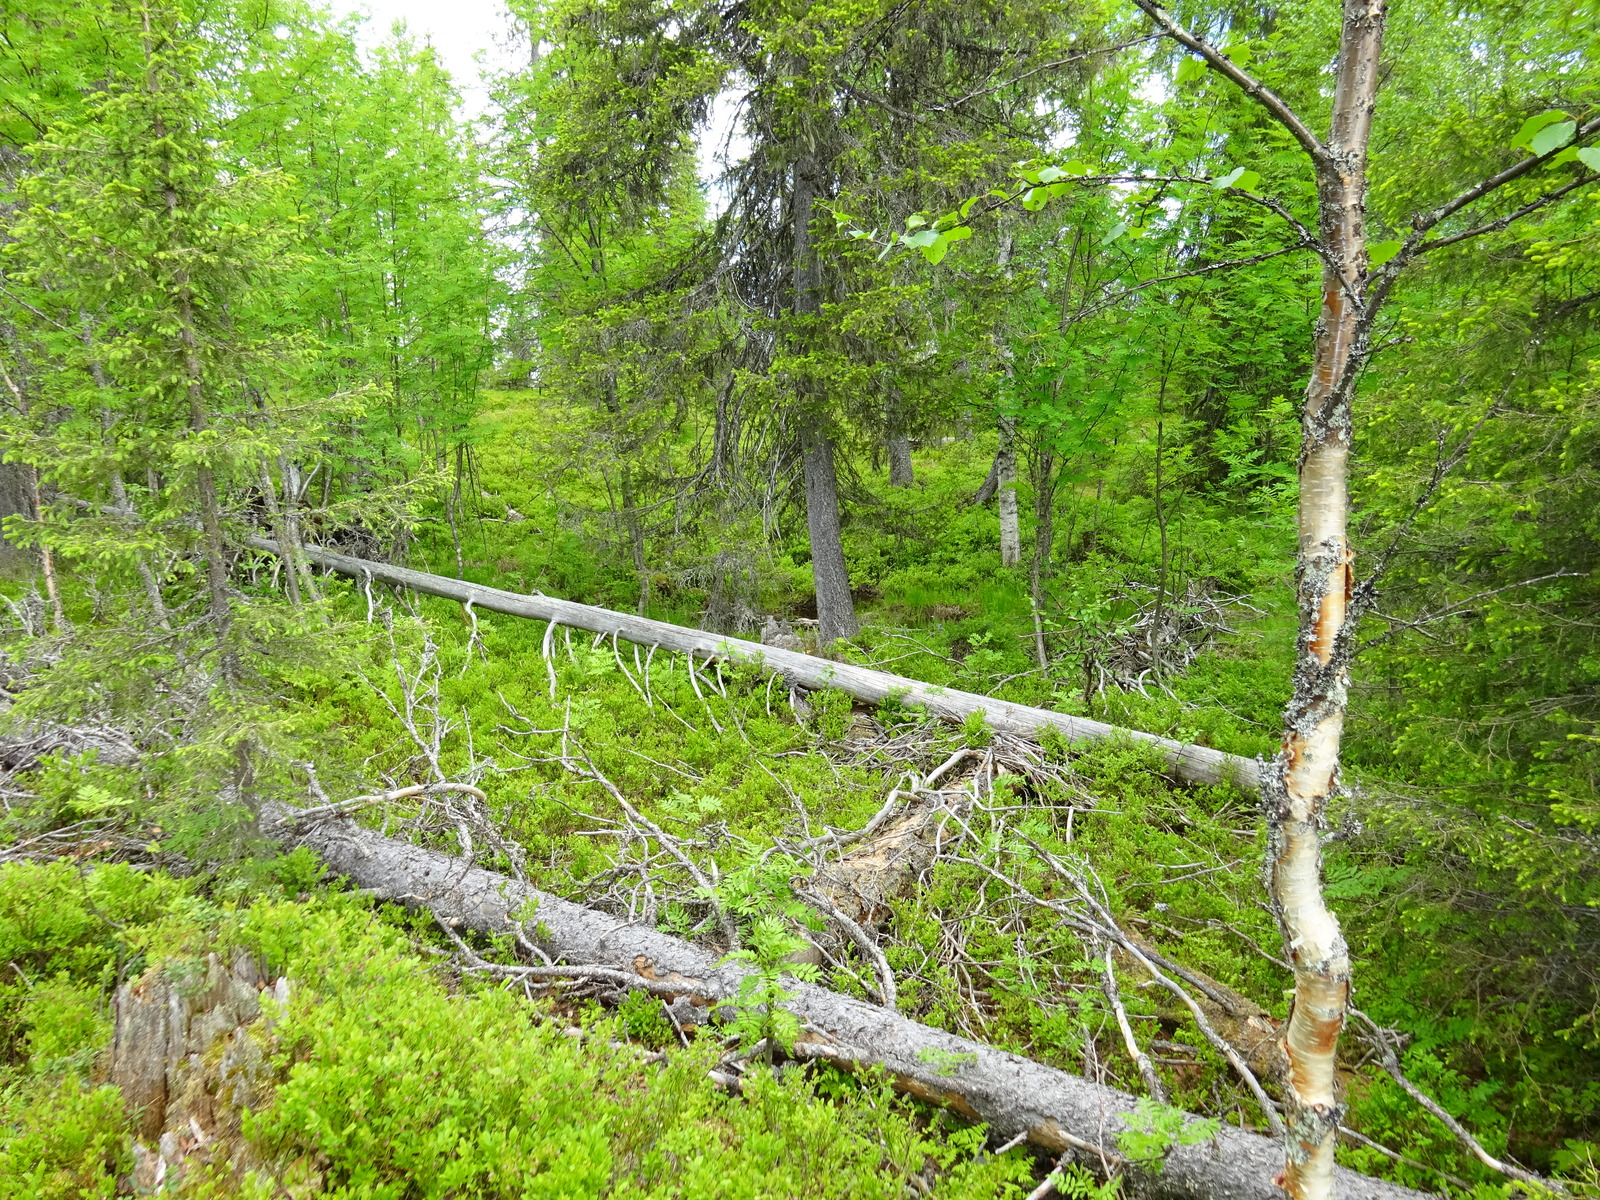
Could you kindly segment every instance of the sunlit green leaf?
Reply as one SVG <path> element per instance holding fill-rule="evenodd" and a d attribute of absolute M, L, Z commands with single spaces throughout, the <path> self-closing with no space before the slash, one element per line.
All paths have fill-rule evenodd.
<path fill-rule="evenodd" d="M 1600 146 L 1588 146 L 1577 149 L 1575 158 L 1594 171 L 1600 172 Z"/>
<path fill-rule="evenodd" d="M 1403 244 L 1400 240 L 1389 240 L 1369 245 L 1368 250 L 1369 263 L 1372 267 L 1380 266 L 1389 261 L 1399 252 Z"/>
<path fill-rule="evenodd" d="M 1570 142 L 1576 133 L 1576 121 L 1567 120 L 1553 123 L 1546 126 L 1533 136 L 1529 144 L 1534 155 L 1543 156 L 1556 150 Z"/>
<path fill-rule="evenodd" d="M 1511 143 L 1512 146 L 1521 148 L 1530 147 L 1534 136 L 1549 125 L 1570 119 L 1569 114 L 1560 110 L 1548 110 L 1524 121 Z"/>
<path fill-rule="evenodd" d="M 1248 191 L 1254 188 L 1260 181 L 1260 174 L 1244 167 L 1238 167 L 1219 179 L 1213 181 L 1212 186 L 1218 189 L 1235 188 Z"/>
<path fill-rule="evenodd" d="M 1125 234 L 1129 228 L 1129 222 L 1123 221 L 1114 226 L 1101 240 L 1099 245 L 1103 247 L 1109 245 Z"/>

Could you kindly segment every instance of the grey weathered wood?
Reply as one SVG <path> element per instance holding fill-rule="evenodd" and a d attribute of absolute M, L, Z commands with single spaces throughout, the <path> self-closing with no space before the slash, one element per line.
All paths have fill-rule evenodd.
<path fill-rule="evenodd" d="M 1161 752 L 1167 773 L 1183 781 L 1210 785 L 1228 781 L 1247 791 L 1257 790 L 1257 761 L 1106 723 L 929 684 L 911 678 L 547 596 L 520 594 L 304 545 L 299 551 L 311 562 L 357 579 L 368 579 L 450 599 L 488 611 L 547 621 L 684 653 L 758 663 L 807 689 L 837 688 L 868 703 L 880 703 L 895 696 L 942 719 L 959 724 L 974 712 L 981 712 L 991 729 L 1032 737 L 1053 728 L 1075 743 L 1122 737 L 1149 745 Z M 278 543 L 254 536 L 246 540 L 254 547 L 278 555 Z"/>
<path fill-rule="evenodd" d="M 693 944 L 557 897 L 446 855 L 383 837 L 346 820 L 296 822 L 298 810 L 271 803 L 262 810 L 263 829 L 287 844 L 304 844 L 319 853 L 329 869 L 382 899 L 429 908 L 453 928 L 500 935 L 513 930 L 513 913 L 547 953 L 573 964 L 598 965 L 635 974 L 653 989 L 687 997 L 701 1015 L 727 1013 L 749 971 Z M 1059 1153 L 1086 1142 L 1116 1154 L 1116 1140 L 1136 1102 L 1131 1095 L 908 1019 L 899 1013 L 791 979 L 789 1007 L 806 1029 L 797 1052 L 843 1065 L 882 1064 L 901 1090 L 986 1122 L 1001 1141 L 1025 1132 L 1031 1142 Z M 1273 1180 L 1282 1167 L 1282 1151 L 1273 1139 L 1224 1124 L 1215 1138 L 1202 1144 L 1172 1148 L 1160 1173 L 1139 1172 L 1137 1194 L 1186 1200 L 1282 1200 Z M 1337 1177 L 1340 1200 L 1420 1200 L 1421 1193 L 1342 1169 Z"/>

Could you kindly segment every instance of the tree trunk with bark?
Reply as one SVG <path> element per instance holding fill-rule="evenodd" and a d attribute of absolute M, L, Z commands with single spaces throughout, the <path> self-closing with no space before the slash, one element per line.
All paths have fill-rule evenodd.
<path fill-rule="evenodd" d="M 1261 771 L 1262 809 L 1269 827 L 1265 881 L 1295 975 L 1294 1000 L 1281 1039 L 1287 1134 L 1282 1187 L 1295 1200 L 1328 1200 L 1333 1194 L 1335 1142 L 1344 1107 L 1338 1084 L 1336 1054 L 1351 991 L 1351 967 L 1343 934 L 1323 895 L 1321 845 L 1328 801 L 1339 787 L 1340 753 L 1355 629 L 1353 555 L 1348 536 L 1348 474 L 1354 382 L 1367 356 L 1369 323 L 1382 298 L 1368 293 L 1365 211 L 1367 154 L 1379 79 L 1387 0 L 1345 0 L 1329 137 L 1323 143 L 1288 105 L 1215 48 L 1180 26 L 1153 0 L 1133 0 L 1164 33 L 1202 56 L 1210 67 L 1239 86 L 1295 138 L 1314 165 L 1319 202 L 1316 248 L 1323 260 L 1322 299 L 1302 420 L 1297 570 L 1299 625 L 1297 658 L 1281 753 Z M 1422 238 L 1428 225 L 1419 221 L 1411 241 Z"/>
<path fill-rule="evenodd" d="M 1303 412 L 1298 519 L 1297 593 L 1300 617 L 1297 661 L 1281 754 L 1263 774 L 1263 807 L 1268 819 L 1267 884 L 1296 976 L 1295 997 L 1283 1036 L 1287 1138 L 1284 1189 L 1292 1197 L 1317 1200 L 1332 1196 L 1335 1146 L 1344 1106 L 1338 1087 L 1336 1050 L 1351 992 L 1351 962 L 1341 930 L 1323 895 L 1321 847 L 1327 804 L 1338 788 L 1342 731 L 1347 705 L 1352 638 L 1345 624 L 1354 584 L 1353 554 L 1348 537 L 1348 479 L 1354 363 L 1365 357 L 1362 288 L 1368 261 L 1364 220 L 1367 151 L 1378 83 L 1386 0 L 1346 0 L 1330 136 L 1318 165 L 1319 231 L 1327 251 L 1311 373 Z"/>
<path fill-rule="evenodd" d="M 888 387 L 885 405 L 886 447 L 889 483 L 893 487 L 913 487 L 915 481 L 910 440 L 905 429 L 905 399 L 899 388 L 891 382 Z"/>
<path fill-rule="evenodd" d="M 328 868 L 379 899 L 430 909 L 447 926 L 488 936 L 506 936 L 522 928 L 549 956 L 609 973 L 604 977 L 657 994 L 693 1026 L 730 1019 L 750 969 L 685 941 L 551 895 L 446 855 L 393 840 L 344 820 L 307 820 L 287 805 L 270 804 L 262 812 L 263 830 L 287 844 L 305 845 L 318 853 Z M 881 1064 L 901 1091 L 987 1123 L 998 1141 L 1020 1135 L 1051 1152 L 1073 1155 L 1092 1170 L 1103 1173 L 1107 1161 L 1121 1161 L 1117 1142 L 1137 1104 L 1133 1096 L 911 1020 L 890 1009 L 787 978 L 785 1006 L 800 1019 L 803 1031 L 794 1048 L 795 1056 L 834 1063 L 847 1069 Z M 1280 1154 L 1271 1139 L 1223 1123 L 1213 1140 L 1194 1145 L 1173 1145 L 1157 1171 L 1126 1162 L 1141 1195 L 1154 1198 L 1278 1200 L 1280 1193 L 1269 1179 Z M 1340 1169 L 1340 1191 L 1350 1200 L 1420 1200 L 1421 1193 Z M 537 916 L 518 922 L 517 913 Z"/>
<path fill-rule="evenodd" d="M 841 638 L 853 637 L 859 631 L 843 548 L 834 447 L 825 412 L 825 400 L 820 383 L 808 378 L 801 383 L 797 406 L 801 423 L 802 465 L 819 626 L 819 643 L 824 647 Z M 793 170 L 793 310 L 804 337 L 820 311 L 820 264 L 811 243 L 810 227 L 817 190 L 817 163 L 810 154 L 797 157 Z"/>
<path fill-rule="evenodd" d="M 1016 445 L 1017 423 L 1015 416 L 1002 411 L 997 423 L 998 440 L 993 472 L 998 505 L 1001 564 L 1006 568 L 1020 565 L 1020 529 L 1016 486 L 1017 478 Z M 994 334 L 994 344 L 1002 376 L 1009 381 L 1014 371 L 1013 354 L 1003 328 L 997 327 Z M 1011 280 L 1010 261 L 1014 242 L 1010 235 L 1002 235 L 998 256 L 998 264 L 1007 282 Z"/>
<path fill-rule="evenodd" d="M 1016 420 L 1013 416 L 1003 415 L 998 420 L 999 441 L 995 460 L 996 482 L 1000 531 L 1001 566 L 1014 567 L 1020 564 L 1020 528 L 1017 492 Z"/>

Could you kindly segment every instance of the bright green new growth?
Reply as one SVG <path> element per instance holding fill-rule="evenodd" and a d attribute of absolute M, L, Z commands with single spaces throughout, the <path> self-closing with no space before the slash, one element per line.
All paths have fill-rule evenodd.
<path fill-rule="evenodd" d="M 1020 1156 L 978 1161 L 982 1130 L 931 1130 L 880 1084 L 748 1074 L 741 1099 L 707 1088 L 704 1074 L 719 1052 L 713 1039 L 673 1053 L 664 1067 L 642 1062 L 634 1045 L 612 1042 L 641 1010 L 626 1006 L 616 1022 L 591 1011 L 576 1038 L 560 1018 L 492 986 L 449 991 L 391 912 L 389 922 L 346 897 L 302 903 L 264 897 L 237 909 L 197 906 L 179 888 L 114 867 L 79 874 L 69 866 L 0 866 L 0 945 L 21 974 L 39 973 L 33 984 L 5 983 L 0 1002 L 7 1060 L 23 1062 L 5 1093 L 0 1138 L 0 1196 L 63 1200 L 115 1194 L 117 1176 L 129 1169 L 126 1120 L 117 1090 L 88 1083 L 110 1037 L 102 1012 L 119 956 L 125 971 L 163 970 L 176 979 L 212 951 L 248 950 L 293 981 L 288 1003 L 249 1031 L 267 1049 L 276 1086 L 267 1105 L 245 1116 L 240 1147 L 252 1163 L 237 1192 L 255 1198 L 303 1187 L 356 1199 L 408 1194 L 430 1197 L 759 1197 L 781 1191 L 827 1197 L 894 1197 L 932 1161 L 937 1195 L 975 1199 L 1005 1196 L 1027 1170 Z M 186 1181 L 184 1195 L 235 1194 L 224 1168 Z"/>

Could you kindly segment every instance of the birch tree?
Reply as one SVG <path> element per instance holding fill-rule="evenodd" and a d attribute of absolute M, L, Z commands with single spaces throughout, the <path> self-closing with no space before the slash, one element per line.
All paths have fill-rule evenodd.
<path fill-rule="evenodd" d="M 1384 245 L 1383 262 L 1375 263 L 1368 242 L 1366 198 L 1369 144 L 1380 87 L 1387 0 L 1345 0 L 1328 136 L 1320 138 L 1303 116 L 1219 49 L 1182 26 L 1152 0 L 1133 0 L 1162 31 L 1237 86 L 1290 134 L 1311 162 L 1319 198 L 1316 229 L 1302 234 L 1323 263 L 1322 295 L 1302 416 L 1296 581 L 1299 629 L 1292 693 L 1285 715 L 1282 751 L 1262 775 L 1263 807 L 1269 831 L 1265 878 L 1295 974 L 1294 1000 L 1281 1036 L 1286 1105 L 1284 1190 L 1300 1200 L 1331 1197 L 1337 1133 L 1344 1108 L 1337 1081 L 1336 1049 L 1349 1007 L 1352 979 L 1350 958 L 1339 924 L 1322 894 L 1321 845 L 1328 803 L 1339 787 L 1340 753 L 1356 628 L 1373 601 L 1384 562 L 1358 584 L 1348 526 L 1352 412 L 1357 381 L 1373 350 L 1373 325 L 1405 265 L 1430 251 L 1459 243 L 1546 207 L 1594 178 L 1583 155 L 1577 178 L 1558 184 L 1499 218 L 1436 234 L 1456 214 L 1529 173 L 1572 141 L 1589 139 L 1600 127 L 1600 118 L 1574 123 L 1530 146 L 1534 153 L 1430 210 L 1414 214 L 1407 237 Z"/>

